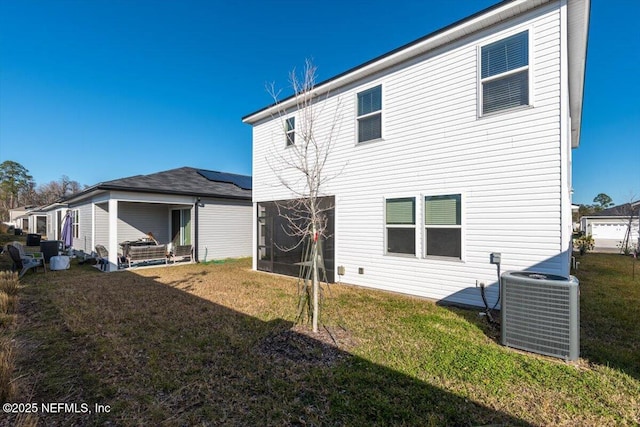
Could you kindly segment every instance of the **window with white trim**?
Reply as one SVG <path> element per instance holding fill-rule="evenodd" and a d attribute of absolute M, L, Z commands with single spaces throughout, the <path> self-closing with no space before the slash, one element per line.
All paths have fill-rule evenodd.
<path fill-rule="evenodd" d="M 75 239 L 79 237 L 79 211 L 80 210 L 76 209 L 72 211 L 72 235 Z"/>
<path fill-rule="evenodd" d="M 529 105 L 529 31 L 525 31 L 481 47 L 481 68 L 480 72 L 481 80 L 481 114 L 484 115 L 503 110 Z"/>
<path fill-rule="evenodd" d="M 453 195 L 425 196 L 424 201 L 425 247 L 424 252 L 426 256 L 440 256 L 461 259 L 462 247 L 461 194 L 455 194 Z"/>
<path fill-rule="evenodd" d="M 285 124 L 286 142 L 286 146 L 290 146 L 295 144 L 295 117 L 291 117 L 287 119 L 286 118 Z"/>
<path fill-rule="evenodd" d="M 415 211 L 415 198 L 410 197 L 408 198 L 400 198 L 386 199 L 385 204 L 386 240 L 386 253 L 391 254 L 408 254 L 415 255 L 415 236 L 416 232 Z"/>
<path fill-rule="evenodd" d="M 357 113 L 358 143 L 382 138 L 382 85 L 368 89 L 357 94 Z"/>

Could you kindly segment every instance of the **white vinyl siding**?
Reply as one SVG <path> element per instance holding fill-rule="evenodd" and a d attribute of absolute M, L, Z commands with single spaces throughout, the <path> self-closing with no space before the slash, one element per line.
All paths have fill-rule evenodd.
<path fill-rule="evenodd" d="M 109 244 L 109 207 L 107 202 L 103 203 L 97 204 L 95 206 L 95 241 L 94 245 L 102 245 L 108 248 Z M 95 248 L 93 247 L 89 249 L 94 252 Z"/>
<path fill-rule="evenodd" d="M 146 236 L 148 232 L 152 233 L 160 244 L 164 244 L 169 243 L 169 232 L 168 228 L 169 214 L 169 206 L 164 204 L 159 204 L 128 202 L 119 202 L 118 207 L 117 242 L 121 242 L 141 239 Z"/>
<path fill-rule="evenodd" d="M 74 236 L 72 247 L 75 249 L 84 251 L 86 253 L 90 253 L 94 250 L 92 246 L 93 233 L 92 216 L 92 205 L 89 203 L 71 207 L 75 211 L 77 211 L 79 216 L 78 229 L 78 237 Z"/>
<path fill-rule="evenodd" d="M 345 267 L 343 282 L 465 304 L 482 305 L 475 283 L 478 279 L 487 282 L 490 303 L 497 297 L 496 268 L 488 262 L 490 252 L 502 252 L 502 271 L 532 269 L 563 275 L 569 274 L 562 243 L 561 211 L 564 204 L 570 204 L 569 193 L 561 180 L 562 156 L 561 145 L 570 143 L 561 132 L 560 123 L 567 111 L 561 110 L 561 21 L 557 3 L 540 7 L 514 20 L 499 24 L 380 73 L 369 76 L 366 81 L 334 90 L 328 99 L 318 101 L 320 114 L 315 125 L 319 139 L 330 131 L 337 108 L 343 120 L 332 140 L 334 144 L 324 174 L 335 177 L 324 186 L 323 193 L 336 196 L 336 265 Z M 386 256 L 385 198 L 397 195 L 412 195 L 422 205 L 423 196 L 462 194 L 462 259 L 452 263 L 453 258 Z M 530 81 L 535 91 L 535 108 L 514 109 L 507 114 L 491 114 L 478 121 L 478 48 L 494 41 L 529 30 Z M 253 202 L 289 199 L 293 194 L 282 186 L 267 159 L 269 154 L 282 149 L 282 123 L 277 119 L 266 119 L 253 125 Z M 357 131 L 357 94 L 377 84 L 383 87 L 384 138 L 372 144 L 353 145 Z M 425 246 L 425 233 L 418 229 L 416 233 L 416 252 L 421 255 Z M 292 183 L 300 178 L 295 172 L 286 171 L 280 176 Z M 416 216 L 422 230 L 423 214 L 419 211 Z"/>
<path fill-rule="evenodd" d="M 213 199 L 203 200 L 204 207 L 200 207 L 198 213 L 199 223 L 198 230 L 199 234 L 198 249 L 198 257 L 201 262 L 227 258 L 234 258 L 251 256 L 253 252 L 252 247 L 252 226 L 253 214 L 251 202 L 247 201 L 228 201 Z"/>

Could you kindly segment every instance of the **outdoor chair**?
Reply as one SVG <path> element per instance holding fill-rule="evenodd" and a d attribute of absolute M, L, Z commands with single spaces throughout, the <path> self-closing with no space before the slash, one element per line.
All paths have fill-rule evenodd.
<path fill-rule="evenodd" d="M 192 261 L 193 255 L 193 250 L 192 245 L 177 245 L 173 246 L 170 252 L 170 257 L 172 262 L 175 263 L 177 258 L 185 259 L 189 258 L 189 261 Z"/>
<path fill-rule="evenodd" d="M 106 271 L 109 263 L 108 256 L 108 250 L 102 245 L 96 245 L 95 247 L 97 255 L 98 255 L 97 259 L 99 264 L 102 271 Z"/>
<path fill-rule="evenodd" d="M 43 255 L 41 252 L 36 252 L 32 254 L 27 254 L 21 253 L 21 247 L 13 244 L 7 244 L 7 250 L 14 264 L 14 271 L 19 271 L 19 279 L 30 269 L 42 266 L 46 274 L 46 267 Z"/>

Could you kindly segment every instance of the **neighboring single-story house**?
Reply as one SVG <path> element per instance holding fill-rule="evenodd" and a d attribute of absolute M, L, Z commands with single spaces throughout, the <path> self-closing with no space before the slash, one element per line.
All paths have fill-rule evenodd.
<path fill-rule="evenodd" d="M 581 217 L 580 221 L 581 229 L 584 233 L 593 237 L 595 246 L 593 251 L 605 251 L 609 252 L 622 250 L 621 246 L 630 225 L 630 235 L 628 241 L 632 246 L 639 244 L 640 228 L 640 201 L 636 201 L 632 203 L 628 203 L 608 208 L 590 215 Z"/>
<path fill-rule="evenodd" d="M 17 220 L 22 222 L 23 227 L 21 227 L 24 233 L 38 234 L 47 239 L 47 235 L 50 229 L 49 214 L 47 210 L 46 211 L 47 206 L 37 206 L 30 209 Z"/>
<path fill-rule="evenodd" d="M 29 232 L 29 212 L 37 207 L 33 205 L 28 205 L 10 209 L 9 210 L 9 219 L 8 223 L 13 225 L 15 229 L 20 229 L 25 233 Z"/>
<path fill-rule="evenodd" d="M 61 233 L 62 222 L 66 205 L 62 199 L 48 205 L 38 206 L 29 206 L 21 207 L 9 210 L 10 218 L 10 223 L 16 228 L 21 229 L 23 233 L 30 233 L 39 234 L 42 238 L 52 240 L 58 240 Z"/>
<path fill-rule="evenodd" d="M 579 147 L 590 8 L 589 0 L 515 0 L 502 2 L 316 85 L 313 90 L 314 136 L 321 145 L 330 139 L 332 146 L 323 168 L 323 176 L 330 177 L 320 191 L 332 208 L 328 218 L 330 238 L 325 243 L 325 263 L 335 277 L 346 283 L 422 296 L 453 303 L 482 306 L 478 283 L 487 283 L 490 305 L 497 301 L 497 266 L 490 262 L 492 253 L 501 253 L 501 271 L 529 269 L 568 277 L 572 247 L 572 149 Z M 295 95 L 245 116 L 242 120 L 253 127 L 254 269 L 296 274 L 295 262 L 301 257 L 280 251 L 288 236 L 277 227 L 281 221 L 276 202 L 294 199 L 303 189 L 294 187 L 304 179 L 286 161 L 300 146 L 309 110 L 299 108 Z"/>
<path fill-rule="evenodd" d="M 109 271 L 117 269 L 118 255 L 121 251 L 120 242 L 142 239 L 150 231 L 160 243 L 172 243 L 176 245 L 193 245 L 195 261 L 205 261 L 234 257 L 250 256 L 252 230 L 251 177 L 247 176 L 186 167 L 151 174 L 135 176 L 99 183 L 64 199 L 65 209 L 71 209 L 73 216 L 73 248 L 91 254 L 97 245 L 103 245 L 109 252 Z"/>
<path fill-rule="evenodd" d="M 45 216 L 46 228 L 46 233 L 37 233 L 39 234 L 43 234 L 43 237 L 49 240 L 61 240 L 63 222 L 66 214 L 67 206 L 63 198 L 58 200 L 48 205 L 42 206 L 38 208 L 38 214 L 41 216 Z"/>

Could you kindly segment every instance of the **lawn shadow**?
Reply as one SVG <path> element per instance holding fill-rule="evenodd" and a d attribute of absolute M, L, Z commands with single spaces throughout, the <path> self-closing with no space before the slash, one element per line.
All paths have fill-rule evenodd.
<path fill-rule="evenodd" d="M 523 420 L 356 356 L 341 348 L 297 330 L 285 319 L 262 320 L 212 302 L 171 286 L 131 272 L 104 274 L 87 270 L 77 274 L 53 274 L 47 277 L 33 276 L 22 297 L 18 332 L 18 363 L 23 393 L 15 402 L 58 402 L 87 405 L 91 413 L 82 413 L 82 406 L 67 407 L 62 414 L 37 414 L 43 425 L 332 425 L 531 425 Z M 109 408 L 108 412 L 96 413 L 95 403 Z M 15 422 L 13 415 L 6 422 Z"/>

